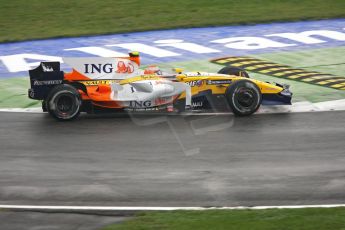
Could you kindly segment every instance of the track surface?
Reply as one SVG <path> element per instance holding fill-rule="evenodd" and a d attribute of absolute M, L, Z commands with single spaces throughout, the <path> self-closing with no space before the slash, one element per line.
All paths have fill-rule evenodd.
<path fill-rule="evenodd" d="M 82 116 L 79 120 L 72 122 L 56 122 L 45 114 L 0 113 L 0 204 L 37 205 L 93 205 L 116 206 L 230 206 L 316 204 L 345 203 L 345 112 L 323 112 L 315 113 L 257 115 L 251 117 L 239 118 L 231 116 L 201 116 L 137 117 L 133 119 L 126 116 Z"/>
<path fill-rule="evenodd" d="M 75 213 L 53 213 L 45 212 L 47 213 L 35 212 L 19 212 L 3 211 L 3 209 L 0 213 L 0 217 L 1 229 L 6 230 L 88 230 L 101 229 L 106 226 L 112 224 L 121 222 L 128 219 L 128 217 L 124 217 L 99 215 L 95 215 Z"/>

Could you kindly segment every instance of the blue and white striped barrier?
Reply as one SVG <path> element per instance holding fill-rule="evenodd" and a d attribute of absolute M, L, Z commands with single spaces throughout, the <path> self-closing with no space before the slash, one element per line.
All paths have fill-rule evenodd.
<path fill-rule="evenodd" d="M 231 55 L 242 55 L 306 49 L 341 46 L 345 45 L 345 19 L 329 20 L 264 24 L 245 26 L 236 26 L 201 28 L 167 30 L 84 37 L 52 39 L 0 44 L 0 78 L 6 78 L 26 75 L 27 70 L 37 66 L 40 61 L 61 61 L 61 57 L 72 57 L 95 56 L 111 57 L 127 55 L 129 50 L 135 50 L 141 52 L 143 64 L 182 61 L 201 59 L 207 59 Z"/>

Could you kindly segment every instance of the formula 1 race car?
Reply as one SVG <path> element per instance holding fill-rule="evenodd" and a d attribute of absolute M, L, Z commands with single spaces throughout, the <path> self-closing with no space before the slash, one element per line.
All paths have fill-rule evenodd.
<path fill-rule="evenodd" d="M 70 120 L 75 118 L 82 112 L 89 113 L 127 111 L 160 111 L 177 112 L 201 110 L 232 110 L 234 114 L 241 116 L 250 115 L 257 111 L 261 104 L 291 104 L 292 95 L 287 85 L 273 84 L 251 79 L 244 70 L 228 66 L 223 68 L 218 73 L 192 72 L 183 73 L 182 69 L 174 69 L 175 73 L 164 73 L 156 66 L 150 66 L 144 70 L 139 69 L 140 61 L 139 52 L 130 52 L 129 57 L 113 58 L 96 57 L 88 58 L 63 58 L 64 62 L 73 68 L 72 72 L 68 73 L 61 71 L 59 62 L 43 62 L 35 69 L 29 71 L 31 87 L 28 92 L 29 98 L 42 101 L 43 110 L 59 120 Z"/>

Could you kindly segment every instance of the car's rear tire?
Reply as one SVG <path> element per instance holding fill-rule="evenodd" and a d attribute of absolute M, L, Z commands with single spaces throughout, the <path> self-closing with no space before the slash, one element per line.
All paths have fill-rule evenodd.
<path fill-rule="evenodd" d="M 226 97 L 230 107 L 235 115 L 242 116 L 247 116 L 252 114 L 256 112 L 259 108 L 261 104 L 262 98 L 261 92 L 257 85 L 249 80 L 239 80 L 230 85 L 226 91 Z"/>
<path fill-rule="evenodd" d="M 218 71 L 218 73 L 223 74 L 232 75 L 248 78 L 250 78 L 249 75 L 244 69 L 236 67 L 228 66 L 225 67 Z"/>
<path fill-rule="evenodd" d="M 58 85 L 53 88 L 50 92 L 46 99 L 46 108 L 50 115 L 54 117 L 55 119 L 63 121 L 72 120 L 78 117 L 80 113 L 80 110 L 82 102 L 79 93 L 77 89 L 70 85 L 62 84 L 63 85 Z"/>

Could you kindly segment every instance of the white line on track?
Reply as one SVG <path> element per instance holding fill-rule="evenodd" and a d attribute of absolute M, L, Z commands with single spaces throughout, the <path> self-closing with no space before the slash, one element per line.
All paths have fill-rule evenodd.
<path fill-rule="evenodd" d="M 253 206 L 251 207 L 247 206 L 225 207 L 151 207 L 119 206 L 49 206 L 27 205 L 0 205 L 0 209 L 23 210 L 44 210 L 67 211 L 163 211 L 186 210 L 194 211 L 211 210 L 243 210 L 248 209 L 253 210 L 276 209 L 290 209 L 313 208 L 328 208 L 345 207 L 345 204 L 327 204 L 325 205 L 297 205 L 275 206 Z"/>
<path fill-rule="evenodd" d="M 334 111 L 341 111 L 345 110 L 345 99 L 339 99 L 341 100 L 336 100 L 314 103 L 312 103 L 307 101 L 297 102 L 290 106 L 290 105 L 265 106 L 261 106 L 257 113 L 260 114 L 283 113 L 288 113 L 311 112 Z M 27 113 L 42 113 L 42 108 L 4 108 L 0 110 L 0 112 L 6 112 Z M 202 112 L 200 113 L 194 112 L 190 113 L 186 113 L 178 114 L 183 116 L 188 115 L 201 115 L 199 116 L 208 115 L 224 115 L 233 114 L 228 112 L 218 113 L 212 113 Z M 170 113 L 165 113 L 168 115 Z M 175 115 L 174 113 L 170 115 Z"/>

